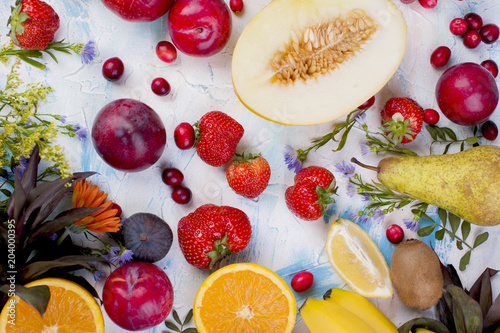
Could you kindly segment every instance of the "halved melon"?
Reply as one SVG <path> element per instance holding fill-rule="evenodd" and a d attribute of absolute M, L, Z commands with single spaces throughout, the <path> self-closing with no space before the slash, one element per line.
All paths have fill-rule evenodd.
<path fill-rule="evenodd" d="M 327 122 L 342 116 L 355 109 L 379 91 L 394 74 L 403 58 L 406 48 L 406 22 L 401 12 L 391 0 L 273 0 L 252 19 L 240 36 L 235 47 L 232 60 L 232 81 L 238 97 L 247 108 L 266 119 L 288 125 L 309 125 Z"/>

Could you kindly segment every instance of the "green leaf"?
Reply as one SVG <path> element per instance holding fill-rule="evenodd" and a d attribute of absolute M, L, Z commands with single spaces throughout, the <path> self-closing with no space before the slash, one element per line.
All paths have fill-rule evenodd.
<path fill-rule="evenodd" d="M 434 141 L 438 140 L 437 139 L 437 131 L 435 127 L 427 125 L 426 128 L 429 133 Z"/>
<path fill-rule="evenodd" d="M 188 328 L 182 331 L 184 332 L 181 333 L 198 333 L 197 329 L 195 328 Z"/>
<path fill-rule="evenodd" d="M 445 210 L 441 208 L 439 208 L 438 211 L 438 215 L 441 221 L 442 221 L 443 227 L 445 227 L 447 222 L 448 216 L 448 212 Z"/>
<path fill-rule="evenodd" d="M 471 288 L 468 292 L 468 295 L 478 302 L 481 308 L 482 313 L 484 318 L 492 304 L 492 295 L 491 278 L 500 271 L 489 268 L 486 268 L 483 272 L 477 279 Z"/>
<path fill-rule="evenodd" d="M 175 321 L 180 325 L 182 325 L 182 321 L 180 319 L 176 310 L 174 310 L 172 314 Z"/>
<path fill-rule="evenodd" d="M 57 63 L 58 63 L 57 59 L 52 52 L 45 50 L 46 53 L 49 54 L 50 57 Z"/>
<path fill-rule="evenodd" d="M 474 249 L 483 243 L 487 240 L 489 236 L 488 232 L 484 232 L 484 233 L 478 235 L 475 239 L 473 246 Z"/>
<path fill-rule="evenodd" d="M 453 130 L 447 127 L 443 127 L 442 130 L 444 134 L 448 136 L 451 140 L 456 141 L 457 141 L 457 139 L 456 135 Z"/>
<path fill-rule="evenodd" d="M 444 237 L 445 233 L 445 229 L 439 229 L 435 234 L 435 238 L 438 240 L 442 240 Z"/>
<path fill-rule="evenodd" d="M 409 333 L 414 332 L 416 328 L 426 328 L 436 333 L 451 333 L 446 326 L 440 322 L 434 319 L 420 317 L 422 318 L 418 318 L 412 319 L 405 323 L 400 327 L 398 329 L 398 333 Z"/>
<path fill-rule="evenodd" d="M 432 225 L 425 227 L 418 230 L 417 233 L 420 237 L 424 237 L 429 235 L 434 231 L 435 227 L 435 225 Z"/>
<path fill-rule="evenodd" d="M 463 250 L 463 242 L 459 240 L 456 241 L 456 246 L 459 250 Z"/>
<path fill-rule="evenodd" d="M 452 309 L 455 326 L 457 332 L 478 333 L 482 333 L 483 326 L 482 324 L 483 320 L 479 304 L 466 293 L 462 288 L 453 285 L 449 285 L 446 289 L 452 297 Z"/>
<path fill-rule="evenodd" d="M 450 223 L 451 228 L 454 234 L 455 233 L 456 235 L 456 232 L 460 226 L 461 219 L 457 216 L 451 213 L 448 213 L 448 219 Z"/>
<path fill-rule="evenodd" d="M 469 235 L 470 234 L 471 226 L 469 222 L 465 221 L 463 221 L 461 226 L 462 238 L 465 241 Z"/>
<path fill-rule="evenodd" d="M 193 316 L 193 309 L 191 309 L 187 314 L 182 325 L 183 325 L 183 326 L 188 324 L 191 320 Z"/>
<path fill-rule="evenodd" d="M 464 151 L 465 147 L 465 141 L 462 141 L 461 145 L 460 146 L 460 151 Z"/>
<path fill-rule="evenodd" d="M 19 274 L 22 278 L 26 280 L 30 280 L 36 278 L 50 270 L 56 268 L 66 268 L 74 266 L 78 266 L 88 268 L 90 268 L 88 262 L 106 262 L 105 258 L 93 256 L 77 255 L 70 255 L 68 256 L 64 256 L 54 260 L 50 261 L 37 261 L 28 265 L 23 268 Z"/>
<path fill-rule="evenodd" d="M 444 131 L 441 128 L 437 127 L 436 128 L 436 132 L 437 136 L 443 140 L 446 140 L 446 136 Z"/>
<path fill-rule="evenodd" d="M 478 142 L 478 138 L 474 136 L 475 137 L 470 137 L 466 139 L 465 138 L 465 142 L 469 144 L 469 145 L 473 145 L 477 143 Z"/>
<path fill-rule="evenodd" d="M 3 194 L 8 197 L 9 197 L 13 194 L 8 190 L 4 189 L 0 189 L 0 190 L 2 193 Z"/>
<path fill-rule="evenodd" d="M 173 323 L 169 321 L 165 321 L 165 326 L 171 330 L 175 331 L 176 332 L 181 332 L 179 328 Z"/>
<path fill-rule="evenodd" d="M 27 57 L 22 55 L 18 55 L 19 58 L 25 62 L 37 68 L 41 69 L 45 69 L 46 67 L 46 66 L 39 62 Z"/>
<path fill-rule="evenodd" d="M 442 153 L 443 155 L 447 154 L 448 151 L 453 142 L 449 143 L 445 146 L 445 149 L 443 153 Z"/>
<path fill-rule="evenodd" d="M 471 249 L 464 254 L 460 260 L 459 267 L 460 271 L 466 270 L 465 269 L 468 264 L 469 264 L 471 255 Z"/>
<path fill-rule="evenodd" d="M 50 297 L 50 291 L 48 286 L 44 285 L 32 287 L 27 288 L 21 285 L 15 284 L 15 291 L 16 295 L 32 306 L 43 316 L 47 307 Z M 4 284 L 0 289 L 0 290 L 6 294 L 8 294 L 10 286 Z"/>

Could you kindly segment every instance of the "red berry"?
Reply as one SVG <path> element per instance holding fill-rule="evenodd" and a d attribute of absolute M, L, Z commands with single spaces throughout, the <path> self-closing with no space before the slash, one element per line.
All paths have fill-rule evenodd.
<path fill-rule="evenodd" d="M 492 60 L 486 60 L 482 62 L 481 61 L 481 66 L 482 66 L 488 70 L 492 74 L 494 78 L 496 78 L 498 74 L 498 67 L 496 63 Z"/>
<path fill-rule="evenodd" d="M 440 117 L 438 112 L 436 110 L 432 109 L 425 109 L 423 118 L 424 122 L 430 125 L 434 125 L 438 122 Z"/>
<path fill-rule="evenodd" d="M 440 68 L 445 66 L 448 62 L 450 58 L 451 54 L 451 50 L 448 47 L 444 46 L 440 46 L 431 54 L 430 61 L 431 65 L 436 68 Z"/>
<path fill-rule="evenodd" d="M 497 41 L 499 37 L 500 33 L 500 30 L 498 26 L 494 24 L 486 24 L 481 28 L 480 33 L 481 38 L 483 42 L 487 44 L 491 44 Z"/>
<path fill-rule="evenodd" d="M 449 28 L 451 33 L 455 35 L 460 36 L 464 35 L 467 32 L 468 28 L 467 22 L 462 18 L 456 18 L 451 21 Z"/>
<path fill-rule="evenodd" d="M 470 30 L 464 35 L 464 39 L 463 42 L 466 47 L 471 49 L 475 48 L 480 45 L 481 39 L 481 38 L 479 34 L 476 30 Z"/>
<path fill-rule="evenodd" d="M 402 2 L 400 3 L 406 4 L 410 4 L 416 1 L 414 0 L 399 0 Z"/>
<path fill-rule="evenodd" d="M 179 204 L 186 204 L 190 202 L 192 196 L 192 192 L 188 188 L 181 185 L 178 185 L 173 188 L 171 195 L 173 201 Z"/>
<path fill-rule="evenodd" d="M 358 109 L 367 109 L 373 105 L 375 101 L 375 96 L 372 96 L 371 98 L 366 101 L 366 102 L 359 106 L 358 105 Z"/>
<path fill-rule="evenodd" d="M 387 228 L 386 232 L 386 236 L 389 241 L 394 244 L 398 244 L 399 243 L 403 240 L 404 236 L 404 232 L 402 228 L 398 225 L 396 224 L 392 224 Z"/>
<path fill-rule="evenodd" d="M 437 4 L 437 0 L 419 0 L 420 5 L 425 8 L 432 9 L 430 8 L 435 8 Z"/>
<path fill-rule="evenodd" d="M 181 184 L 184 178 L 183 173 L 179 170 L 175 168 L 166 168 L 162 173 L 162 181 L 167 185 L 172 186 L 176 186 Z"/>
<path fill-rule="evenodd" d="M 496 124 L 492 121 L 488 119 L 481 127 L 481 132 L 484 138 L 490 141 L 494 141 L 497 138 L 498 134 L 498 128 Z"/>
<path fill-rule="evenodd" d="M 167 41 L 161 41 L 157 44 L 156 49 L 156 53 L 159 59 L 167 63 L 171 63 L 175 61 L 177 57 L 177 51 L 174 45 L 171 43 Z"/>
<path fill-rule="evenodd" d="M 184 150 L 193 147 L 195 140 L 195 131 L 192 125 L 186 122 L 183 122 L 176 127 L 174 131 L 174 139 L 176 146 L 180 149 Z"/>
<path fill-rule="evenodd" d="M 314 279 L 314 277 L 312 273 L 305 271 L 304 272 L 300 272 L 295 275 L 294 276 L 291 281 L 291 286 L 295 292 L 303 292 L 307 290 L 312 286 Z"/>
<path fill-rule="evenodd" d="M 483 23 L 482 17 L 475 13 L 468 13 L 464 18 L 469 28 L 474 30 L 478 30 L 482 27 Z"/>
<path fill-rule="evenodd" d="M 230 8 L 234 13 L 238 13 L 242 12 L 244 5 L 243 0 L 230 0 L 229 5 L 230 3 Z"/>
<path fill-rule="evenodd" d="M 169 85 L 168 81 L 163 78 L 159 77 L 160 78 L 156 78 L 152 81 L 151 88 L 154 93 L 159 96 L 165 96 L 169 94 L 171 90 L 170 83 Z"/>
<path fill-rule="evenodd" d="M 117 212 L 115 216 L 116 216 L 120 217 L 122 214 L 122 210 L 120 206 L 118 204 L 114 203 L 113 204 L 111 208 L 112 209 L 117 209 Z"/>
<path fill-rule="evenodd" d="M 114 57 L 105 61 L 102 68 L 102 75 L 109 81 L 115 81 L 119 80 L 122 76 L 124 72 L 124 65 L 122 61 L 118 57 Z"/>

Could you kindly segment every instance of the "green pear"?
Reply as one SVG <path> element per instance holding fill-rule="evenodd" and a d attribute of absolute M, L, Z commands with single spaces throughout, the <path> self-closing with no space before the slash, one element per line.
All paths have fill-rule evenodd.
<path fill-rule="evenodd" d="M 500 224 L 500 147 L 487 145 L 470 148 L 465 151 L 453 154 L 445 155 L 390 157 L 382 159 L 376 168 L 378 180 L 391 189 L 407 196 L 444 209 L 471 223 L 482 226 L 492 226 Z"/>

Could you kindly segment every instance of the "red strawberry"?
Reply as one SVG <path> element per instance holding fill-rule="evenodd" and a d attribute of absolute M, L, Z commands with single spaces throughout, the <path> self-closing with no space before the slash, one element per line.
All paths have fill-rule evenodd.
<path fill-rule="evenodd" d="M 226 170 L 226 176 L 229 186 L 238 194 L 251 199 L 258 197 L 267 187 L 271 173 L 270 167 L 266 159 L 258 155 L 254 155 L 250 154 L 246 156 L 244 154 L 240 155 L 237 154 L 237 159 L 231 161 Z"/>
<path fill-rule="evenodd" d="M 204 162 L 212 166 L 217 167 L 226 163 L 232 158 L 235 153 L 237 145 L 244 133 L 243 127 L 235 120 L 226 114 L 220 111 L 211 111 L 202 116 L 198 124 L 199 139 L 196 144 L 196 149 L 199 156 Z"/>
<path fill-rule="evenodd" d="M 412 142 L 416 136 L 421 130 L 423 122 L 424 109 L 413 100 L 409 98 L 395 97 L 397 98 L 392 98 L 387 101 L 381 113 L 383 128 L 387 135 L 395 144 Z"/>
<path fill-rule="evenodd" d="M 187 216 L 182 218 L 178 224 L 178 239 L 181 250 L 188 263 L 200 269 L 211 269 L 214 265 L 225 257 L 234 252 L 239 252 L 245 249 L 251 239 L 252 231 L 250 222 L 246 214 L 239 209 L 227 206 L 218 206 L 211 204 L 206 204 L 201 206 Z"/>
<path fill-rule="evenodd" d="M 299 171 L 294 178 L 295 185 L 287 188 L 285 194 L 285 199 L 287 206 L 292 213 L 301 219 L 309 221 L 313 221 L 318 219 L 323 215 L 327 205 L 336 201 L 332 196 L 336 191 L 335 187 L 336 183 L 333 174 L 328 170 L 322 167 L 314 166 L 310 166 Z"/>
<path fill-rule="evenodd" d="M 13 7 L 11 17 L 8 19 L 11 26 L 10 36 L 14 43 L 21 48 L 31 50 L 44 50 L 54 38 L 55 33 L 59 28 L 59 16 L 49 4 L 39 0 L 18 0 L 15 7 Z"/>

